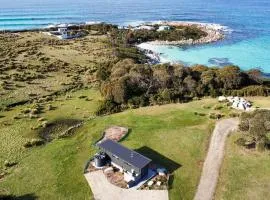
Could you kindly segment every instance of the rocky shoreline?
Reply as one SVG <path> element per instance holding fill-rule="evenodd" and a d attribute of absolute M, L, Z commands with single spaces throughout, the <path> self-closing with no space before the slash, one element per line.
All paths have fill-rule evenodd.
<path fill-rule="evenodd" d="M 161 61 L 160 54 L 156 52 L 152 49 L 154 48 L 149 48 L 149 47 L 157 45 L 164 45 L 181 46 L 198 45 L 207 44 L 219 41 L 224 39 L 228 31 L 227 27 L 222 26 L 218 24 L 203 23 L 197 22 L 186 22 L 182 21 L 172 22 L 165 21 L 163 22 L 159 22 L 159 25 L 174 26 L 174 27 L 181 26 L 195 26 L 201 30 L 207 33 L 207 36 L 201 38 L 197 40 L 190 39 L 186 40 L 174 41 L 161 41 L 159 40 L 146 42 L 141 44 L 137 45 L 137 48 L 145 54 L 149 59 L 149 64 L 154 64 L 161 63 Z"/>
<path fill-rule="evenodd" d="M 225 29 L 225 27 L 218 24 L 201 23 L 197 22 L 161 22 L 162 25 L 175 26 L 175 27 L 180 26 L 195 26 L 203 31 L 207 33 L 207 36 L 196 40 L 188 39 L 190 40 L 172 41 L 154 41 L 148 42 L 149 44 L 162 45 L 192 45 L 205 44 L 209 43 L 216 42 L 225 38 L 226 27 Z"/>

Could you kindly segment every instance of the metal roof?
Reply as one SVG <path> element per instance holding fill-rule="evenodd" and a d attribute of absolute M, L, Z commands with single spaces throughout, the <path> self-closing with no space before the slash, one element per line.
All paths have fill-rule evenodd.
<path fill-rule="evenodd" d="M 133 166 L 138 168 L 142 168 L 144 167 L 152 161 L 152 160 L 140 154 L 139 153 L 129 149 L 116 142 L 112 141 L 114 140 L 107 139 L 107 140 L 101 142 L 97 144 L 97 146 L 104 150 L 109 152 L 118 157 L 122 160 L 128 163 Z"/>

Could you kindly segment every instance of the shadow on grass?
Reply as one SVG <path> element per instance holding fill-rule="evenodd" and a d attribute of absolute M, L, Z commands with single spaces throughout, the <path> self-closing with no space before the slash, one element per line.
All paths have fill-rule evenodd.
<path fill-rule="evenodd" d="M 173 172 L 178 169 L 182 167 L 182 165 L 168 158 L 156 151 L 146 146 L 144 146 L 136 150 L 137 152 L 151 159 L 152 159 L 152 163 L 158 166 L 166 168 L 169 174 L 169 179 L 168 183 L 169 189 L 171 189 L 173 184 L 174 178 Z"/>
<path fill-rule="evenodd" d="M 170 174 L 181 167 L 182 167 L 182 165 L 178 163 L 177 163 L 169 158 L 168 158 L 156 151 L 146 146 L 144 146 L 136 150 L 137 152 L 151 159 L 154 164 L 159 165 L 166 168 L 167 170 Z"/>
<path fill-rule="evenodd" d="M 126 140 L 128 136 L 132 133 L 132 129 L 129 128 L 127 134 L 122 137 L 118 142 L 121 142 L 125 140 L 125 138 Z"/>
<path fill-rule="evenodd" d="M 1 195 L 0 193 L 0 200 L 35 200 L 39 198 L 34 194 L 32 193 L 30 194 L 26 194 L 21 196 L 7 195 Z"/>

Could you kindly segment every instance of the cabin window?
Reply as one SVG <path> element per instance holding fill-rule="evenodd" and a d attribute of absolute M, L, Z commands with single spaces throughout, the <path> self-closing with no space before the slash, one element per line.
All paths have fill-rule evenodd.
<path fill-rule="evenodd" d="M 124 162 L 126 165 L 131 166 L 129 163 L 125 162 Z"/>
<path fill-rule="evenodd" d="M 120 158 L 115 155 L 113 155 L 111 156 L 117 159 L 118 159 Z"/>

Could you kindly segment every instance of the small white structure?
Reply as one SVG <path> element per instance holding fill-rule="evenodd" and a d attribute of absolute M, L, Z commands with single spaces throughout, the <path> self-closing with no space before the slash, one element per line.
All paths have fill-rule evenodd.
<path fill-rule="evenodd" d="M 231 103 L 235 102 L 234 101 L 234 97 L 232 96 L 228 97 L 227 96 L 227 100 Z"/>
<path fill-rule="evenodd" d="M 158 175 L 162 176 L 166 176 L 167 170 L 164 168 L 158 168 L 157 171 Z"/>
<path fill-rule="evenodd" d="M 224 96 L 220 96 L 218 99 L 219 102 L 222 102 L 227 101 L 227 98 Z"/>
<path fill-rule="evenodd" d="M 65 24 L 60 24 L 62 25 L 57 26 L 57 31 L 43 32 L 43 33 L 47 35 L 54 36 L 60 39 L 70 39 L 82 37 L 84 34 L 82 32 L 78 31 L 73 31 L 68 28 L 69 25 Z"/>
<path fill-rule="evenodd" d="M 169 26 L 160 26 L 158 30 L 156 31 L 168 31 L 172 28 Z"/>
<path fill-rule="evenodd" d="M 68 30 L 68 28 L 66 27 L 60 27 L 59 29 L 58 27 L 58 32 L 61 33 L 67 32 Z"/>
<path fill-rule="evenodd" d="M 221 102 L 227 101 L 233 104 L 232 105 L 231 107 L 235 109 L 248 111 L 251 107 L 252 106 L 251 103 L 242 97 L 237 97 L 239 96 L 233 97 L 232 96 L 225 98 L 227 97 L 221 96 L 217 99 Z"/>
<path fill-rule="evenodd" d="M 138 27 L 135 29 L 142 30 L 154 30 L 154 27 L 153 26 L 143 25 Z"/>
<path fill-rule="evenodd" d="M 113 172 L 113 167 L 109 167 L 105 169 L 104 171 L 105 175 L 107 173 Z"/>
<path fill-rule="evenodd" d="M 149 181 L 147 184 L 149 186 L 151 186 L 155 183 L 153 181 Z"/>
<path fill-rule="evenodd" d="M 162 182 L 161 181 L 157 181 L 156 185 L 157 184 L 159 186 L 161 186 Z"/>

